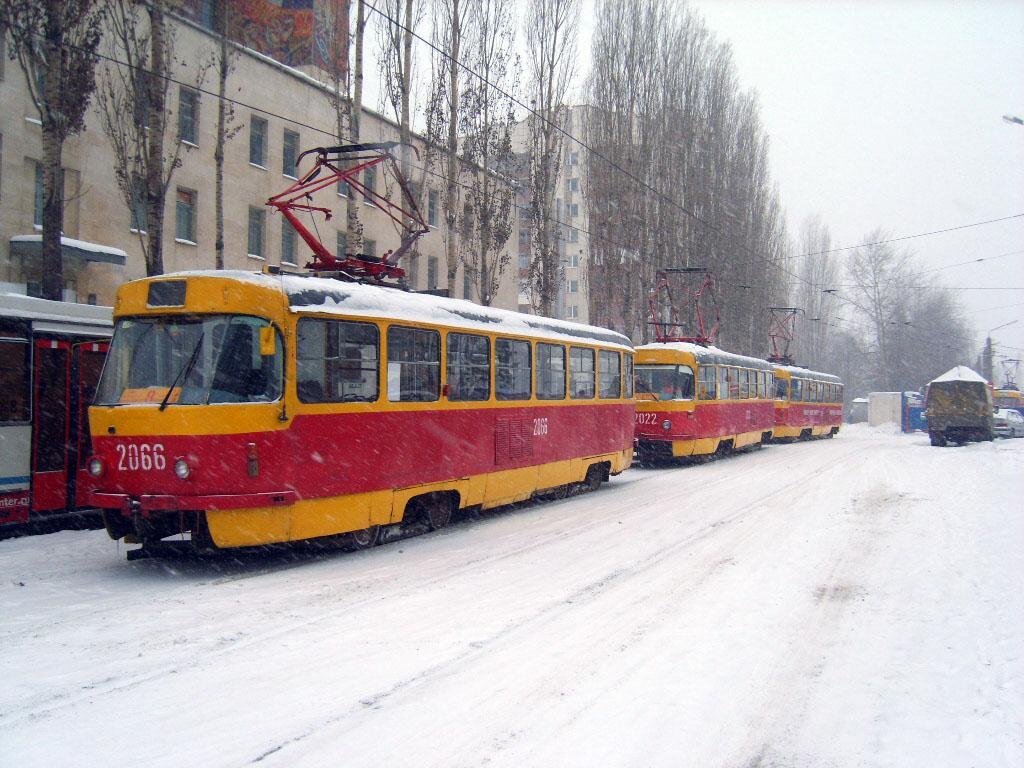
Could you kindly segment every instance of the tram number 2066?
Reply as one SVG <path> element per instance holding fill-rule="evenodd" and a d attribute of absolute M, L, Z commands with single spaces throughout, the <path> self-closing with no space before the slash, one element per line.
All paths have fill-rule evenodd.
<path fill-rule="evenodd" d="M 118 455 L 118 469 L 122 471 L 139 471 L 162 470 L 166 468 L 166 461 L 163 444 L 152 444 L 143 443 L 139 444 L 118 444 L 116 448 Z"/>

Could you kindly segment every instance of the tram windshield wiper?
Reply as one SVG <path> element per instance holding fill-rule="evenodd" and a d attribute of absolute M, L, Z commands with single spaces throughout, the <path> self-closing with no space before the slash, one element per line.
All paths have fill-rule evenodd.
<path fill-rule="evenodd" d="M 172 393 L 179 382 L 185 378 L 195 365 L 205 335 L 205 331 L 201 332 L 194 348 L 188 360 L 172 381 L 159 407 L 160 412 L 165 410 Z"/>

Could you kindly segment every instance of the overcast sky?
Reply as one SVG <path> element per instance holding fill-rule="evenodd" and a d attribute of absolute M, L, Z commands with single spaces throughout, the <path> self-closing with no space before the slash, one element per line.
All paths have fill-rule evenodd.
<path fill-rule="evenodd" d="M 772 164 L 793 234 L 807 216 L 818 213 L 829 226 L 836 246 L 855 245 L 877 227 L 901 237 L 1024 213 L 1024 127 L 1002 121 L 1003 114 L 1024 116 L 1024 1 L 965 2 L 893 0 L 690 0 L 718 37 L 731 43 L 741 85 L 759 92 L 763 122 L 771 139 Z M 992 333 L 999 351 L 1024 359 L 1024 253 L 992 258 L 1024 249 L 1024 216 L 1011 220 L 903 242 L 948 286 L 962 289 L 1012 287 L 1023 290 L 957 290 L 979 334 L 978 345 L 988 330 L 1016 320 L 1015 324 Z M 584 0 L 580 60 L 589 62 L 589 36 L 593 21 L 593 0 Z M 946 269 L 948 265 L 981 258 L 989 261 Z"/>

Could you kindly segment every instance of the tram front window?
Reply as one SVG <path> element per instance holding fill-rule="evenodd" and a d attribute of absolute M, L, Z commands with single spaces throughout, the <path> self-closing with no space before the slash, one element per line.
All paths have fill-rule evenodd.
<path fill-rule="evenodd" d="M 635 378 L 636 388 L 638 395 L 651 394 L 659 400 L 687 400 L 693 398 L 694 388 L 694 375 L 692 370 L 689 366 L 666 365 L 636 365 L 635 370 Z"/>
<path fill-rule="evenodd" d="M 209 315 L 129 318 L 118 320 L 95 400 L 96 405 L 117 405 L 135 403 L 159 403 L 165 406 L 216 403 L 269 402 L 281 397 L 283 374 L 283 349 L 280 335 L 264 319 L 237 315 Z"/>

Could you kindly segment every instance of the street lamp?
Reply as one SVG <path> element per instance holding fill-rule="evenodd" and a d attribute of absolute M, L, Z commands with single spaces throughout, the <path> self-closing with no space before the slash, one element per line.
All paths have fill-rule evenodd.
<path fill-rule="evenodd" d="M 994 383 L 994 367 L 993 363 L 994 353 L 993 344 L 991 336 L 993 332 L 1017 323 L 1020 319 L 1016 319 L 995 327 L 989 330 L 986 335 L 986 344 L 982 356 L 983 374 L 988 381 Z"/>

